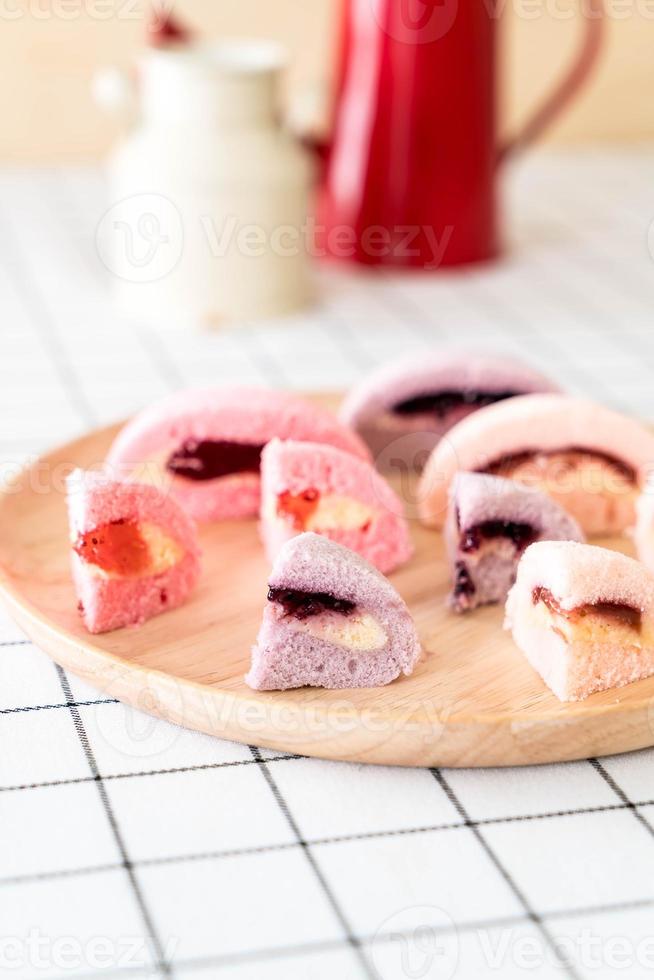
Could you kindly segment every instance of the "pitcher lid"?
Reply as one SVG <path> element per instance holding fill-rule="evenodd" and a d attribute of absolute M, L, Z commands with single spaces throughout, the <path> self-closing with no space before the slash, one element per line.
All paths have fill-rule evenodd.
<path fill-rule="evenodd" d="M 174 40 L 172 44 L 155 43 L 147 54 L 148 59 L 162 59 L 175 62 L 178 68 L 198 69 L 202 71 L 212 71 L 222 75 L 246 75 L 267 74 L 276 72 L 284 67 L 288 59 L 286 50 L 283 45 L 271 40 L 252 38 L 225 38 L 211 41 L 188 41 L 182 44 Z"/>

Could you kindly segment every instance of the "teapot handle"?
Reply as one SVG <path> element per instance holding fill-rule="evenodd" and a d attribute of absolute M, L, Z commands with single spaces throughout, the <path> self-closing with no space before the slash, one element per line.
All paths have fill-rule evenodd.
<path fill-rule="evenodd" d="M 580 50 L 576 60 L 555 89 L 544 101 L 523 127 L 500 148 L 499 155 L 500 163 L 515 152 L 520 151 L 539 137 L 577 93 L 588 77 L 596 62 L 602 47 L 604 32 L 604 9 L 603 0 L 585 0 L 585 31 Z"/>

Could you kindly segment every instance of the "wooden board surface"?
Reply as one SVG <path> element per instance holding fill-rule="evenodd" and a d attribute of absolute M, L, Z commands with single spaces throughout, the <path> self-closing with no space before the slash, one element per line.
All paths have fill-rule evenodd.
<path fill-rule="evenodd" d="M 113 697 L 184 726 L 221 737 L 319 757 L 416 766 L 480 766 L 540 763 L 614 753 L 654 745 L 654 678 L 594 696 L 581 704 L 563 705 L 551 695 L 502 629 L 502 608 L 486 608 L 460 618 L 443 606 L 449 580 L 440 535 L 411 522 L 417 556 L 391 578 L 412 610 L 426 654 L 413 675 L 380 689 L 347 691 L 302 690 L 270 693 L 252 692 L 243 682 L 265 599 L 268 568 L 259 545 L 255 520 L 203 527 L 204 573 L 196 592 L 185 606 L 156 618 L 139 629 L 126 629 L 93 638 L 81 626 L 69 572 L 69 551 L 62 479 L 73 466 L 99 465 L 117 427 L 95 432 L 46 456 L 14 479 L 0 496 L 0 593 L 20 626 L 53 659 L 94 685 L 105 697 Z M 628 543 L 612 542 L 628 553 Z"/>

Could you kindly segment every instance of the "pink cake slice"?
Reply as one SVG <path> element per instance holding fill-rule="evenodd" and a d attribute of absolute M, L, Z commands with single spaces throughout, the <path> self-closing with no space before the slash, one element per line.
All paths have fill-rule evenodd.
<path fill-rule="evenodd" d="M 364 459 L 369 458 L 368 450 L 358 436 L 344 426 L 327 410 L 290 393 L 261 388 L 230 387 L 212 390 L 183 390 L 145 409 L 123 428 L 110 449 L 107 464 L 117 476 L 165 486 L 190 515 L 202 522 L 250 516 L 258 512 L 260 487 L 260 456 L 264 445 L 274 437 L 331 444 Z"/>
<path fill-rule="evenodd" d="M 636 498 L 654 461 L 654 435 L 637 421 L 589 401 L 557 394 L 525 395 L 482 409 L 453 428 L 433 452 L 423 473 L 418 492 L 420 515 L 425 523 L 439 527 L 444 523 L 449 486 L 456 472 L 462 470 L 485 472 L 510 478 L 543 490 L 575 518 L 589 535 L 621 533 L 634 522 Z"/>
<path fill-rule="evenodd" d="M 67 480 L 67 500 L 72 551 L 72 570 L 81 614 L 86 628 L 93 633 L 101 633 L 129 625 L 139 625 L 148 619 L 183 603 L 196 583 L 200 572 L 200 553 L 194 524 L 173 500 L 153 486 L 116 481 L 99 472 L 75 470 Z"/>
<path fill-rule="evenodd" d="M 555 695 L 562 701 L 579 701 L 596 692 L 619 687 L 654 674 L 654 578 L 642 564 L 619 553 L 598 547 L 572 542 L 538 542 L 527 549 L 519 565 L 516 583 L 507 598 L 505 627 L 512 630 L 515 642 Z"/>
<path fill-rule="evenodd" d="M 448 601 L 455 612 L 468 611 L 480 605 L 504 601 L 515 579 L 518 563 L 524 551 L 530 544 L 540 540 L 563 540 L 584 541 L 584 536 L 577 522 L 555 502 L 542 492 L 507 479 L 486 474 L 458 472 L 451 485 L 448 513 L 445 529 L 446 542 L 452 569 L 453 588 Z"/>
<path fill-rule="evenodd" d="M 260 530 L 269 560 L 273 561 L 283 544 L 303 531 L 314 531 L 355 551 L 386 574 L 409 559 L 413 551 L 402 502 L 388 484 L 368 462 L 334 447 L 306 442 L 272 440 L 262 453 L 262 497 Z"/>
<path fill-rule="evenodd" d="M 338 689 L 386 685 L 401 674 L 410 675 L 420 655 L 420 645 L 412 618 L 404 602 L 388 580 L 375 568 L 354 552 L 325 537 L 307 532 L 289 540 L 280 551 L 270 576 L 268 598 L 246 681 L 253 688 L 259 690 L 280 690 L 309 686 Z"/>
<path fill-rule="evenodd" d="M 421 470 L 430 451 L 453 425 L 485 405 L 527 393 L 560 390 L 538 371 L 514 359 L 498 354 L 478 354 L 468 350 L 427 350 L 383 366 L 371 374 L 350 391 L 339 412 L 342 421 L 360 433 L 371 449 L 380 469 L 390 469 L 402 462 L 413 470 Z"/>

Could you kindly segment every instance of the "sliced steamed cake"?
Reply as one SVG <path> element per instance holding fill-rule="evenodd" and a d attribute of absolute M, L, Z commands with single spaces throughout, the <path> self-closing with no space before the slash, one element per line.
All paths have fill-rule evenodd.
<path fill-rule="evenodd" d="M 260 529 L 269 559 L 273 561 L 282 545 L 291 538 L 304 531 L 315 531 L 357 552 L 383 572 L 388 573 L 408 560 L 413 551 L 402 502 L 389 485 L 368 462 L 331 446 L 305 442 L 273 440 L 265 448 L 262 455 L 262 496 Z"/>
<path fill-rule="evenodd" d="M 512 358 L 496 354 L 475 353 L 464 350 L 427 350 L 382 366 L 368 375 L 350 391 L 340 410 L 341 421 L 357 431 L 369 446 L 381 469 L 392 469 L 401 461 L 412 469 L 420 469 L 426 461 L 426 456 L 452 426 L 484 406 L 527 393 L 560 390 L 538 371 Z"/>
<path fill-rule="evenodd" d="M 571 542 L 539 542 L 528 547 L 519 565 L 516 582 L 509 594 L 506 607 L 506 628 L 511 629 L 516 644 L 553 692 L 561 701 L 579 701 L 596 692 L 619 687 L 654 674 L 654 577 L 642 564 L 619 553 L 595 546 Z"/>
<path fill-rule="evenodd" d="M 119 478 L 142 480 L 166 487 L 191 516 L 202 522 L 250 516 L 259 512 L 260 458 L 263 447 L 274 437 L 306 440 L 333 445 L 362 458 L 369 458 L 368 450 L 358 436 L 344 426 L 327 410 L 290 393 L 261 388 L 231 388 L 204 390 L 182 390 L 142 411 L 121 430 L 108 453 L 107 465 Z"/>
<path fill-rule="evenodd" d="M 441 527 L 445 519 L 449 487 L 456 472 L 463 470 L 489 473 L 513 479 L 544 491 L 574 517 L 588 535 L 621 533 L 634 522 L 636 500 L 654 462 L 654 434 L 637 421 L 589 401 L 556 394 L 524 396 L 482 409 L 453 428 L 433 452 L 423 473 L 418 493 L 420 514 L 426 524 Z"/>
<path fill-rule="evenodd" d="M 453 586 L 449 603 L 456 612 L 463 612 L 484 604 L 503 601 L 515 579 L 518 563 L 525 549 L 536 540 L 585 540 L 577 522 L 554 501 L 542 492 L 510 480 L 485 474 L 461 472 L 456 474 L 450 488 L 450 498 L 445 533 L 447 548 L 452 570 Z"/>
<path fill-rule="evenodd" d="M 76 470 L 67 480 L 67 502 L 70 526 L 72 571 L 81 613 L 86 628 L 93 633 L 106 632 L 126 625 L 139 625 L 153 616 L 182 604 L 196 583 L 200 572 L 200 553 L 194 524 L 172 499 L 153 486 L 116 481 L 101 473 Z"/>
<path fill-rule="evenodd" d="M 280 551 L 270 575 L 268 597 L 246 682 L 257 690 L 280 690 L 305 686 L 332 688 L 374 687 L 387 684 L 402 674 L 411 674 L 420 655 L 420 646 L 412 618 L 404 602 L 388 580 L 375 568 L 354 552 L 324 537 L 311 533 L 303 533 L 287 542 Z"/>

